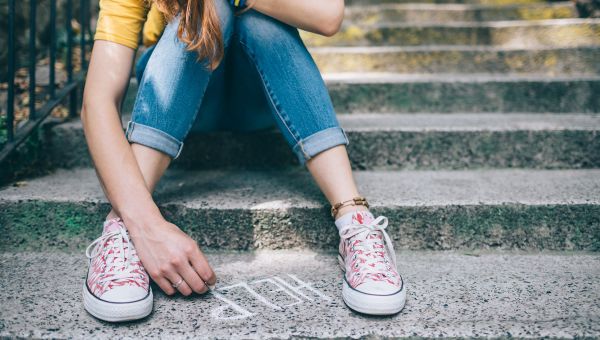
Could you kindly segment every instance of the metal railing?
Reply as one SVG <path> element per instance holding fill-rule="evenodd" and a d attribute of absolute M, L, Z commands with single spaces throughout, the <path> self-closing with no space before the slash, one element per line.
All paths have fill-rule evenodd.
<path fill-rule="evenodd" d="M 77 109 L 80 93 L 79 89 L 83 81 L 86 68 L 86 55 L 91 39 L 91 17 L 89 0 L 67 0 L 63 1 L 65 11 L 64 16 L 64 22 L 57 23 L 57 0 L 29 0 L 29 19 L 27 24 L 29 29 L 28 45 L 27 49 L 28 57 L 28 110 L 29 116 L 27 122 L 15 129 L 15 78 L 18 67 L 18 55 L 19 49 L 16 43 L 17 36 L 16 17 L 17 0 L 8 0 L 8 46 L 7 101 L 5 125 L 6 131 L 6 142 L 0 146 L 0 164 L 9 157 L 40 125 L 51 113 L 58 106 L 66 99 L 69 117 L 77 116 Z M 37 21 L 38 5 L 43 1 L 49 2 L 49 45 L 46 51 L 48 59 L 48 85 L 43 94 L 44 101 L 41 106 L 36 107 L 37 94 L 36 89 L 36 70 L 38 66 L 39 51 L 36 45 Z M 57 53 L 58 48 L 57 29 L 58 25 L 63 25 L 66 36 L 65 48 L 66 50 L 64 63 L 66 71 L 66 81 L 57 87 L 56 81 Z M 75 1 L 79 2 L 79 42 L 75 41 L 75 35 L 72 22 L 74 18 L 73 7 Z M 77 73 L 75 73 L 73 61 L 74 47 L 79 44 L 81 64 Z"/>

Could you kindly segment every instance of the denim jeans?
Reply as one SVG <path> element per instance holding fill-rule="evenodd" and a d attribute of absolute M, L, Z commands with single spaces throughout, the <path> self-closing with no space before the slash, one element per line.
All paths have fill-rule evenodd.
<path fill-rule="evenodd" d="M 225 48 L 225 58 L 214 71 L 207 70 L 205 61 L 198 61 L 197 52 L 186 50 L 186 46 L 177 37 L 178 20 L 174 20 L 168 24 L 159 42 L 140 59 L 137 66 L 138 75 L 142 74 L 131 120 L 128 125 L 126 134 L 129 141 L 153 148 L 175 158 L 180 154 L 184 140 L 190 131 L 247 131 L 268 128 L 276 124 L 302 165 L 319 153 L 337 145 L 348 144 L 347 136 L 337 121 L 332 103 L 318 69 L 302 41 L 297 29 L 253 10 L 235 17 L 228 0 L 216 0 L 215 4 L 219 15 Z"/>

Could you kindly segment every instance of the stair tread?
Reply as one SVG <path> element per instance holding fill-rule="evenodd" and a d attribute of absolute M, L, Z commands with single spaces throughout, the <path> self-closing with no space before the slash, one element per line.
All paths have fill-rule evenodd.
<path fill-rule="evenodd" d="M 560 19 L 549 19 L 527 20 L 502 20 L 478 22 L 468 21 L 444 22 L 439 23 L 431 22 L 416 23 L 394 22 L 382 22 L 368 25 L 363 28 L 367 29 L 390 28 L 419 28 L 423 27 L 436 28 L 458 27 L 463 28 L 496 28 L 529 27 L 561 26 L 576 25 L 596 25 L 600 24 L 600 18 L 564 18 Z M 346 26 L 362 26 L 351 22 L 344 25 Z"/>
<path fill-rule="evenodd" d="M 347 114 L 342 112 L 336 116 L 340 124 L 346 131 L 472 131 L 520 131 L 524 130 L 531 131 L 579 130 L 594 131 L 600 129 L 600 114 L 580 113 L 562 113 L 558 114 L 550 113 L 374 113 L 357 113 Z M 83 129 L 81 121 L 77 119 L 58 125 L 53 129 Z M 275 127 L 271 130 L 261 130 L 253 132 L 245 132 L 242 134 L 255 133 L 262 133 L 276 131 Z M 122 118 L 123 127 L 125 128 L 130 116 L 125 114 Z"/>
<path fill-rule="evenodd" d="M 415 0 L 347 0 L 347 5 L 351 6 L 360 5 L 383 4 L 400 4 L 404 3 L 411 4 L 422 3 L 441 4 L 445 4 L 449 3 L 452 4 L 456 3 L 479 4 L 485 4 L 500 7 L 517 5 L 518 4 L 540 4 L 547 3 L 547 1 L 541 0 L 509 0 L 511 1 L 503 0 L 425 0 L 421 1 Z"/>
<path fill-rule="evenodd" d="M 415 3 L 386 3 L 362 5 L 350 5 L 346 7 L 345 18 L 345 24 L 371 25 L 383 22 L 421 23 L 452 22 L 462 21 L 475 22 L 482 22 L 502 20 L 535 20 L 569 18 L 574 18 L 578 17 L 575 4 L 568 1 L 553 3 L 515 4 L 504 6 L 499 6 L 487 4 L 447 4 Z"/>
<path fill-rule="evenodd" d="M 391 3 L 371 4 L 351 5 L 345 6 L 349 11 L 380 10 L 392 9 L 401 10 L 427 10 L 434 11 L 438 10 L 443 11 L 452 11 L 475 10 L 489 9 L 536 8 L 548 8 L 567 7 L 571 8 L 576 6 L 570 1 L 558 1 L 556 2 L 524 3 L 507 5 L 501 6 L 490 4 L 464 3 Z"/>
<path fill-rule="evenodd" d="M 493 52 L 516 51 L 525 51 L 529 52 L 540 51 L 578 51 L 589 50 L 594 51 L 600 49 L 600 45 L 578 46 L 574 47 L 546 46 L 519 47 L 511 46 L 470 45 L 469 45 L 419 45 L 415 46 L 331 46 L 309 47 L 311 53 L 327 54 L 328 53 L 359 53 L 363 54 L 384 53 L 417 52 L 438 52 L 442 51 L 473 52 Z"/>
<path fill-rule="evenodd" d="M 489 169 L 485 170 L 358 171 L 354 173 L 363 195 L 369 198 L 373 207 L 422 206 L 523 204 L 528 205 L 555 205 L 600 204 L 600 169 L 572 170 Z M 156 199 L 163 205 L 178 204 L 189 208 L 212 209 L 284 210 L 288 208 L 311 208 L 326 207 L 326 202 L 307 173 L 299 168 L 286 170 L 268 171 L 216 170 L 206 171 L 195 171 L 177 170 L 169 171 L 157 189 Z M 105 202 L 94 171 L 90 169 L 60 170 L 53 174 L 28 181 L 25 186 L 4 188 L 0 193 L 0 202 L 16 202 L 26 200 L 35 200 L 51 202 Z"/>
<path fill-rule="evenodd" d="M 322 74 L 324 80 L 329 83 L 394 83 L 417 82 L 441 82 L 450 83 L 461 82 L 466 83 L 489 82 L 556 82 L 579 81 L 600 81 L 600 75 L 591 74 L 579 75 L 562 75 L 550 76 L 542 74 L 511 74 L 489 73 L 475 73 L 461 74 L 459 73 L 413 74 L 390 72 L 341 72 L 335 73 L 331 72 Z"/>
<path fill-rule="evenodd" d="M 3 269 L 0 273 L 0 299 L 3 303 L 3 311 L 0 315 L 0 337 L 86 338 L 92 333 L 96 337 L 146 337 L 177 338 L 181 337 L 283 339 L 294 337 L 335 338 L 382 337 L 543 337 L 599 336 L 600 294 L 600 255 L 585 253 L 530 253 L 398 252 L 398 264 L 407 286 L 407 305 L 401 313 L 392 317 L 376 318 L 352 313 L 343 303 L 341 297 L 341 275 L 335 255 L 305 251 L 261 251 L 257 252 L 208 252 L 207 257 L 218 276 L 217 292 L 241 309 L 236 312 L 221 298 L 213 293 L 200 297 L 187 298 L 166 296 L 154 285 L 154 312 L 150 318 L 126 325 L 101 322 L 90 316 L 82 308 L 81 289 L 87 263 L 83 252 L 5 253 L 0 254 Z M 294 278 L 308 284 L 321 295 L 306 289 L 301 290 L 305 297 L 286 291 L 278 291 L 273 282 L 274 276 L 293 286 L 300 284 Z M 233 285 L 245 284 L 280 309 L 269 306 L 254 297 L 243 287 Z"/>
<path fill-rule="evenodd" d="M 553 130 L 600 130 L 600 114 L 538 114 L 524 113 L 520 114 L 510 113 L 430 113 L 407 114 L 401 113 L 355 113 L 353 114 L 342 114 L 338 116 L 341 126 L 350 131 L 520 131 L 525 130 L 530 131 Z"/>
<path fill-rule="evenodd" d="M 396 4 L 409 3 L 407 4 L 420 3 L 445 4 L 449 3 L 452 4 L 456 3 L 479 4 L 486 4 L 499 7 L 516 5 L 517 4 L 536 4 L 547 3 L 547 1 L 541 0 L 509 0 L 511 1 L 503 0 L 425 0 L 421 1 L 415 0 L 348 0 L 347 5 L 353 6 L 357 5 L 380 4 Z"/>
<path fill-rule="evenodd" d="M 600 130 L 600 114 L 498 113 L 382 113 L 357 111 L 357 113 L 341 113 L 336 117 L 351 139 L 348 151 L 354 169 L 429 169 L 526 168 L 571 169 L 599 167 L 600 162 L 596 149 L 600 141 L 596 133 Z M 174 163 L 174 167 L 181 169 L 218 169 L 227 168 L 250 169 L 283 168 L 293 166 L 297 162 L 276 127 L 250 132 L 215 131 L 208 133 L 193 132 L 186 141 L 182 156 Z M 52 127 L 49 137 L 62 143 L 62 147 L 48 156 L 60 168 L 91 167 L 80 119 Z M 131 116 L 125 115 L 123 121 L 124 128 Z"/>

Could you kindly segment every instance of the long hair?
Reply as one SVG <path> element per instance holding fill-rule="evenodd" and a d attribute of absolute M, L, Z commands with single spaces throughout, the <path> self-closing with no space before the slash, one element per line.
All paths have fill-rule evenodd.
<path fill-rule="evenodd" d="M 219 17 L 215 6 L 213 0 L 152 0 L 156 5 L 158 10 L 164 14 L 168 21 L 180 14 L 180 20 L 178 28 L 178 38 L 187 45 L 187 49 L 198 53 L 199 60 L 206 60 L 211 70 L 214 70 L 219 64 L 223 58 L 224 54 L 224 45 L 220 25 Z"/>

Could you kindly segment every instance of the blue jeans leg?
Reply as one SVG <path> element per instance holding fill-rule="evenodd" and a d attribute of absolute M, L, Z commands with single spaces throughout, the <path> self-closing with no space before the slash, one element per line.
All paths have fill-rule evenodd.
<path fill-rule="evenodd" d="M 275 123 L 302 164 L 319 153 L 332 147 L 348 143 L 348 139 L 338 123 L 327 90 L 318 70 L 295 28 L 252 10 L 239 17 L 233 17 L 226 0 L 217 0 L 226 46 L 226 57 L 219 67 L 212 73 L 206 70 L 203 63 L 197 61 L 196 53 L 188 51 L 176 36 L 177 23 L 170 23 L 151 55 L 145 68 L 140 64 L 139 74 L 143 74 L 131 121 L 126 132 L 130 142 L 142 144 L 159 150 L 174 158 L 178 156 L 182 148 L 184 139 L 193 125 L 195 131 L 234 130 L 253 130 L 271 126 Z"/>
<path fill-rule="evenodd" d="M 184 140 L 191 128 L 202 103 L 202 99 L 206 90 L 212 75 L 222 73 L 222 64 L 213 73 L 208 69 L 205 61 L 198 61 L 198 53 L 186 50 L 186 45 L 177 38 L 178 19 L 168 24 L 159 41 L 150 56 L 143 72 L 132 114 L 132 118 L 128 125 L 126 134 L 129 141 L 147 146 L 165 153 L 174 159 L 180 154 Z M 233 32 L 233 12 L 226 0 L 219 0 L 215 2 L 219 14 L 225 47 L 227 47 Z"/>
<path fill-rule="evenodd" d="M 250 10 L 236 19 L 234 26 L 234 39 L 238 39 L 245 53 L 258 72 L 276 122 L 288 143 L 302 164 L 319 153 L 338 145 L 348 144 L 347 136 L 337 121 L 334 109 L 325 84 L 316 65 L 302 41 L 296 28 L 254 10 Z"/>

